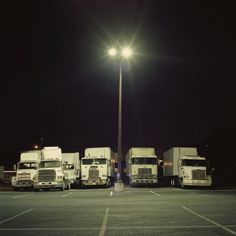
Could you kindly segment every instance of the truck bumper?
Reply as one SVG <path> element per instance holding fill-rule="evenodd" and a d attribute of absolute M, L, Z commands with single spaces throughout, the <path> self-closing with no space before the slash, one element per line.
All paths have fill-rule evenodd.
<path fill-rule="evenodd" d="M 24 181 L 23 180 L 19 181 L 14 180 L 13 182 L 12 180 L 12 186 L 15 188 L 29 188 L 33 187 L 33 181 L 28 180 Z"/>
<path fill-rule="evenodd" d="M 33 184 L 34 189 L 44 189 L 59 188 L 63 188 L 65 184 L 62 182 L 37 182 Z"/>
<path fill-rule="evenodd" d="M 157 178 L 153 179 L 147 178 L 132 178 L 132 183 L 135 184 L 157 184 L 158 183 L 158 179 Z"/>
<path fill-rule="evenodd" d="M 184 185 L 187 186 L 193 186 L 206 187 L 210 187 L 212 185 L 212 181 L 210 180 L 188 180 L 184 179 L 183 182 Z"/>
<path fill-rule="evenodd" d="M 106 185 L 108 181 L 106 180 L 82 180 L 82 185 L 87 186 L 99 186 Z"/>

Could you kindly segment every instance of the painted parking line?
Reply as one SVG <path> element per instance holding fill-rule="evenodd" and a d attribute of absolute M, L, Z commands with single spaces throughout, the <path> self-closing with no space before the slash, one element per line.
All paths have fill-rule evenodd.
<path fill-rule="evenodd" d="M 226 231 L 232 234 L 232 235 L 236 235 L 236 232 L 228 228 L 227 227 L 220 224 L 204 216 L 199 214 L 188 208 L 184 206 L 182 206 L 182 208 L 191 213 L 197 216 L 202 219 L 203 219 L 208 222 Z"/>
<path fill-rule="evenodd" d="M 104 236 L 105 234 L 106 229 L 107 225 L 108 214 L 109 212 L 109 208 L 106 208 L 104 217 L 102 223 L 101 228 L 100 226 L 99 236 Z"/>
<path fill-rule="evenodd" d="M 31 195 L 32 194 L 23 194 L 25 195 L 21 195 L 13 196 L 14 199 L 20 198 L 24 198 L 23 197 Z"/>
<path fill-rule="evenodd" d="M 160 194 L 158 194 L 152 191 L 149 192 L 157 196 L 160 196 Z"/>
<path fill-rule="evenodd" d="M 73 194 L 71 191 L 70 193 L 60 196 L 63 198 Z"/>
<path fill-rule="evenodd" d="M 16 215 L 6 219 L 0 222 L 0 224 L 2 224 L 11 220 L 20 216 L 29 212 L 33 210 L 33 208 L 31 208 L 27 210 L 20 213 Z"/>

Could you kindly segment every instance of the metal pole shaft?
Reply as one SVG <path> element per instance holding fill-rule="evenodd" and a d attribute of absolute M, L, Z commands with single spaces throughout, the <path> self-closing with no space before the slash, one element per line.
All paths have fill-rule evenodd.
<path fill-rule="evenodd" d="M 121 180 L 122 168 L 122 66 L 120 62 L 119 69 L 119 90 L 118 113 L 118 180 Z"/>

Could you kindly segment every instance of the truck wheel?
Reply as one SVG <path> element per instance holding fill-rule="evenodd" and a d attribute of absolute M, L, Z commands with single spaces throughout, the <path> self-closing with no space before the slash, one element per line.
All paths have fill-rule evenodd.
<path fill-rule="evenodd" d="M 111 187 L 111 180 L 109 178 L 105 186 L 107 188 Z"/>
<path fill-rule="evenodd" d="M 84 189 L 86 189 L 86 185 L 82 184 L 81 183 L 81 188 Z"/>
<path fill-rule="evenodd" d="M 178 187 L 180 185 L 178 177 L 177 177 L 173 179 L 174 185 L 174 187 Z"/>

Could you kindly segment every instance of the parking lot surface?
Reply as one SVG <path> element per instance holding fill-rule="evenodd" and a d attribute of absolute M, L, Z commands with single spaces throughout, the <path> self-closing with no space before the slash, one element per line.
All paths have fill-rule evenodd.
<path fill-rule="evenodd" d="M 36 236 L 47 235 L 97 235 L 101 236 L 106 235 L 177 235 L 205 235 L 209 236 L 218 235 L 236 235 L 236 190 L 224 189 L 214 190 L 192 189 L 166 188 L 135 188 L 125 187 L 123 192 L 115 192 L 113 188 L 105 189 L 74 189 L 67 191 L 21 192 L 5 191 L 0 192 L 0 232 L 1 236 L 8 235 L 25 235 L 23 236 L 32 235 Z"/>

